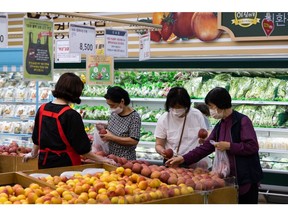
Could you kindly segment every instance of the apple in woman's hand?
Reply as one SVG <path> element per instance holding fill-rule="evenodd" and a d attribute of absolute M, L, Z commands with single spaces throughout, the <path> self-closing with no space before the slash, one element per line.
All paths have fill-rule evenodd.
<path fill-rule="evenodd" d="M 173 157 L 174 153 L 172 149 L 170 147 L 169 149 L 165 149 L 164 152 L 164 153 L 167 159 L 168 158 L 169 159 Z"/>
<path fill-rule="evenodd" d="M 103 128 L 99 130 L 99 134 L 106 134 L 107 133 L 106 129 Z"/>
<path fill-rule="evenodd" d="M 207 138 L 208 134 L 208 131 L 206 129 L 202 128 L 198 131 L 198 138 L 204 139 Z"/>

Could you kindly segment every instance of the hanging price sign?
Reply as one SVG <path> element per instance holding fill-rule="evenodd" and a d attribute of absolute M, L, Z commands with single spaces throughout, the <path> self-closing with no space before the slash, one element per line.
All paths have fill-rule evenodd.
<path fill-rule="evenodd" d="M 142 61 L 150 59 L 150 32 L 147 33 L 139 36 L 139 61 Z"/>
<path fill-rule="evenodd" d="M 105 55 L 109 56 L 118 57 L 128 57 L 128 34 L 127 30 L 119 30 L 109 29 L 105 29 L 105 46 L 104 44 L 105 51 Z"/>
<path fill-rule="evenodd" d="M 8 18 L 7 14 L 1 13 L 0 14 L 0 48 L 3 48 L 8 47 Z"/>
<path fill-rule="evenodd" d="M 96 36 L 95 27 L 91 26 L 82 25 L 70 24 L 69 29 L 69 42 L 70 52 L 72 53 L 91 54 L 95 54 L 95 46 Z"/>

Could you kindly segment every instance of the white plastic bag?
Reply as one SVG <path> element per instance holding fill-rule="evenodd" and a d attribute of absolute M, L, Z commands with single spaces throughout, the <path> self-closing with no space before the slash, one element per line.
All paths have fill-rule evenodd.
<path fill-rule="evenodd" d="M 222 177 L 224 178 L 227 177 L 230 173 L 230 165 L 228 157 L 226 151 L 221 151 L 217 149 L 215 149 L 215 155 L 213 163 L 212 170 L 213 171 L 219 174 L 221 178 Z"/>
<path fill-rule="evenodd" d="M 107 154 L 109 154 L 109 151 L 108 142 L 104 142 L 101 138 L 99 134 L 99 131 L 96 129 L 94 133 L 93 143 L 92 146 L 92 150 L 93 152 L 102 151 L 106 153 Z"/>

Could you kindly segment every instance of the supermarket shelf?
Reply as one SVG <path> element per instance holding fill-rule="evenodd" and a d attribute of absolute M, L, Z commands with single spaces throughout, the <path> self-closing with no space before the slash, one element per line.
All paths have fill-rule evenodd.
<path fill-rule="evenodd" d="M 267 101 L 243 100 L 232 100 L 232 104 L 242 104 L 261 105 L 288 105 L 288 102 L 286 101 Z M 166 98 L 131 98 L 131 101 L 144 102 L 160 102 L 162 103 L 166 101 Z M 107 100 L 103 97 L 81 97 L 81 100 L 86 101 L 104 101 Z M 191 99 L 191 102 L 197 103 L 204 102 L 204 99 Z"/>
<path fill-rule="evenodd" d="M 260 149 L 259 152 L 262 153 L 274 153 L 287 154 L 288 152 L 288 148 L 287 150 L 275 149 Z"/>
<path fill-rule="evenodd" d="M 31 134 L 22 134 L 8 133 L 0 133 L 1 136 L 8 136 L 23 137 L 30 137 L 33 135 Z"/>
<path fill-rule="evenodd" d="M 275 132 L 288 133 L 288 128 L 263 128 L 255 127 L 255 129 L 254 127 L 255 131 L 268 132 Z"/>
<path fill-rule="evenodd" d="M 288 170 L 283 170 L 269 169 L 262 169 L 264 173 L 265 172 L 270 173 L 283 174 L 287 174 L 288 172 Z"/>

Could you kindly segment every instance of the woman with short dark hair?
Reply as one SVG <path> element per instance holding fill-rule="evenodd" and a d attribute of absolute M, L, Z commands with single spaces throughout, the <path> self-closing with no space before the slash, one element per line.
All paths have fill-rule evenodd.
<path fill-rule="evenodd" d="M 178 156 L 171 159 L 166 162 L 166 165 L 171 166 L 184 163 L 185 164 L 192 164 L 215 151 L 215 149 L 222 151 L 226 151 L 229 159 L 230 169 L 229 176 L 235 176 L 239 188 L 238 192 L 239 204 L 258 204 L 258 190 L 263 174 L 259 157 L 259 146 L 255 130 L 249 117 L 232 109 L 231 97 L 228 91 L 224 88 L 220 87 L 216 87 L 210 91 L 205 98 L 205 102 L 208 106 L 212 117 L 219 120 L 209 136 L 202 145 L 189 152 L 182 156 Z M 209 142 L 213 139 L 216 143 L 213 145 Z"/>
<path fill-rule="evenodd" d="M 201 112 L 197 109 L 191 107 L 191 100 L 189 95 L 186 89 L 182 87 L 172 87 L 168 93 L 166 98 L 165 107 L 166 112 L 159 117 L 154 134 L 156 138 L 155 150 L 159 154 L 164 158 L 164 163 L 168 158 L 165 150 L 169 148 L 173 150 L 174 155 L 183 155 L 187 153 L 191 150 L 200 145 L 198 135 L 199 130 L 202 128 L 207 129 Z M 199 163 L 192 165 L 196 167 L 208 168 L 210 164 L 209 162 L 209 158 L 205 158 Z"/>
<path fill-rule="evenodd" d="M 38 169 L 77 165 L 81 165 L 81 155 L 97 162 L 103 162 L 115 164 L 113 160 L 96 155 L 91 152 L 91 143 L 85 131 L 83 122 L 80 114 L 69 106 L 70 103 L 79 103 L 81 102 L 80 98 L 84 85 L 80 78 L 76 75 L 72 73 L 63 73 L 60 77 L 52 93 L 55 98 L 53 101 L 41 105 L 38 110 L 35 119 L 32 137 L 34 145 L 31 153 L 26 154 L 23 159 L 24 163 L 30 159 L 38 157 Z"/>
<path fill-rule="evenodd" d="M 105 127 L 107 132 L 106 134 L 100 134 L 100 136 L 104 142 L 108 142 L 109 150 L 109 154 L 115 155 L 119 157 L 124 157 L 129 160 L 136 160 L 136 147 L 139 142 L 140 138 L 141 118 L 137 111 L 130 106 L 130 98 L 128 92 L 124 89 L 118 86 L 114 86 L 109 88 L 104 96 L 106 102 L 110 109 L 111 115 L 108 121 L 108 125 L 98 123 L 95 127 L 99 130 Z"/>

